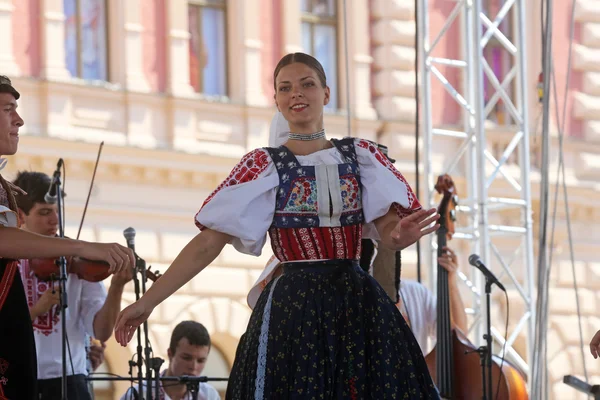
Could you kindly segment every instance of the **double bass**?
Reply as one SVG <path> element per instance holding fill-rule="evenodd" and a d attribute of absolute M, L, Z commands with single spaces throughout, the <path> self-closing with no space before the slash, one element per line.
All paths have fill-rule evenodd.
<path fill-rule="evenodd" d="M 483 392 L 483 381 L 481 371 L 481 360 L 478 350 L 460 329 L 453 327 L 451 318 L 448 277 L 448 272 L 444 267 L 438 264 L 437 273 L 437 341 L 435 347 L 425 358 L 430 373 L 443 399 L 481 400 Z M 492 370 L 493 400 L 528 400 L 526 380 L 521 372 L 507 360 L 503 360 L 493 356 Z M 443 196 L 438 208 L 440 226 L 437 232 L 437 254 L 440 258 L 443 254 L 444 248 L 455 232 L 456 210 L 458 199 L 453 180 L 448 174 L 439 176 L 435 188 Z"/>

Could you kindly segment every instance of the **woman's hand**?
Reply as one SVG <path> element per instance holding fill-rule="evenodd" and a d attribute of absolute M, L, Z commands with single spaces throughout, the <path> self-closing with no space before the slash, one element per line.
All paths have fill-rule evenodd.
<path fill-rule="evenodd" d="M 401 250 L 415 243 L 422 237 L 434 232 L 439 228 L 439 224 L 436 223 L 435 225 L 428 228 L 427 227 L 439 219 L 440 215 L 437 213 L 437 209 L 433 208 L 429 210 L 421 210 L 401 219 L 390 233 L 392 243 L 397 250 Z"/>
<path fill-rule="evenodd" d="M 154 308 L 147 307 L 143 299 L 141 299 L 130 305 L 120 312 L 116 320 L 115 327 L 115 340 L 124 347 L 129 343 L 137 329 L 142 323 L 148 319 Z"/>

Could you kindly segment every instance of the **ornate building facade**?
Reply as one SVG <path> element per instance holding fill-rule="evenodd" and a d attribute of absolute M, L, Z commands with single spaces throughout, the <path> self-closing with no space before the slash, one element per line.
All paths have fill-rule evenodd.
<path fill-rule="evenodd" d="M 411 0 L 358 0 L 346 1 L 317 0 L 0 0 L 0 73 L 10 75 L 22 95 L 19 108 L 26 124 L 22 130 L 19 154 L 11 158 L 5 172 L 10 178 L 17 170 L 30 169 L 52 173 L 60 156 L 66 163 L 66 234 L 76 236 L 100 142 L 105 143 L 82 232 L 81 239 L 124 242 L 122 231 L 129 226 L 136 228 L 136 250 L 153 268 L 163 271 L 197 231 L 193 218 L 203 201 L 247 151 L 267 144 L 273 108 L 273 68 L 282 55 L 296 51 L 310 52 L 324 63 L 333 95 L 325 120 L 329 136 L 357 136 L 385 143 L 409 182 L 414 182 L 415 79 L 414 72 L 415 9 Z M 599 104 L 600 10 L 594 0 L 578 1 L 575 69 L 568 93 L 565 153 L 578 275 L 586 341 L 600 326 L 596 291 L 600 284 L 593 232 L 600 229 L 600 215 L 596 207 L 596 180 L 600 173 L 597 110 Z M 205 374 L 211 376 L 227 376 L 239 338 L 244 331 L 250 312 L 244 298 L 270 255 L 268 247 L 259 258 L 241 255 L 228 247 L 210 267 L 161 305 L 149 319 L 154 352 L 165 359 L 171 330 L 180 320 L 195 319 L 208 326 L 214 345 Z M 578 397 L 561 383 L 563 375 L 583 373 L 565 223 L 564 203 L 559 202 L 552 277 L 549 361 L 554 399 Z M 570 4 L 557 2 L 554 27 L 557 86 L 562 99 L 566 68 L 562 62 L 567 48 Z M 123 349 L 110 339 L 104 370 L 125 376 L 136 344 Z M 459 108 L 439 88 L 434 116 L 438 123 L 456 124 L 461 117 Z M 539 2 L 529 4 L 528 46 L 530 54 L 540 54 Z M 537 57 L 530 57 L 531 115 L 537 116 L 540 109 L 534 91 L 541 63 Z M 489 121 L 499 129 L 490 152 L 502 152 L 506 145 L 501 133 L 505 115 L 499 106 Z M 443 23 L 455 2 L 429 2 L 433 26 Z M 128 384 L 95 384 L 98 398 L 118 399 Z M 405 254 L 404 277 L 415 277 L 413 249 Z M 459 40 L 443 43 L 444 51 L 456 58 L 462 50 Z M 539 194 L 536 158 L 532 156 L 532 193 Z M 532 149 L 538 150 L 537 118 L 531 118 Z M 600 380 L 600 370 L 586 354 L 589 372 Z M 456 243 L 456 248 L 466 262 L 468 244 Z M 491 51 L 486 57 L 497 58 L 497 68 L 502 68 L 502 56 Z M 135 300 L 132 284 L 123 305 Z M 487 0 L 488 7 L 498 7 L 503 0 Z M 498 321 L 503 321 L 505 309 L 498 307 Z M 519 310 L 511 309 L 511 321 L 518 319 Z M 521 339 L 516 346 L 525 358 L 525 350 Z M 464 186 L 464 177 L 457 176 L 457 183 Z"/>

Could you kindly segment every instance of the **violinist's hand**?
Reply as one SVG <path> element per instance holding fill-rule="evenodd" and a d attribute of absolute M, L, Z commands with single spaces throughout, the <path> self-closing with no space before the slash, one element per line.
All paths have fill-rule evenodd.
<path fill-rule="evenodd" d="M 106 261 L 110 266 L 109 272 L 113 274 L 118 272 L 126 268 L 132 269 L 135 265 L 135 258 L 132 250 L 117 243 L 99 243 L 83 242 L 83 245 L 79 252 L 78 256 L 91 260 L 98 261 Z"/>
<path fill-rule="evenodd" d="M 127 283 L 133 279 L 134 269 L 135 268 L 127 267 L 121 270 L 113 275 L 111 281 L 111 286 L 115 285 L 119 287 L 124 287 Z"/>
<path fill-rule="evenodd" d="M 435 232 L 439 227 L 439 223 L 428 228 L 426 227 L 438 220 L 440 216 L 435 208 L 428 210 L 421 210 L 401 219 L 392 231 L 391 236 L 392 242 L 397 249 L 401 250 L 413 244 L 423 236 Z"/>
<path fill-rule="evenodd" d="M 50 288 L 44 292 L 37 302 L 32 306 L 30 310 L 30 315 L 33 322 L 38 316 L 45 314 L 53 308 L 56 304 L 57 306 L 60 302 L 60 288 Z"/>
<path fill-rule="evenodd" d="M 596 360 L 600 355 L 600 329 L 594 336 L 591 341 L 590 344 L 590 349 L 591 353 Z"/>
<path fill-rule="evenodd" d="M 88 356 L 90 360 L 92 367 L 93 372 L 101 365 L 104 360 L 104 354 L 107 343 L 98 341 L 95 339 L 92 340 L 98 343 L 93 343 L 91 344 Z"/>
<path fill-rule="evenodd" d="M 137 329 L 142 323 L 148 319 L 153 310 L 145 305 L 143 298 L 130 305 L 120 312 L 116 320 L 115 327 L 115 338 L 118 343 L 125 347 L 132 338 Z"/>

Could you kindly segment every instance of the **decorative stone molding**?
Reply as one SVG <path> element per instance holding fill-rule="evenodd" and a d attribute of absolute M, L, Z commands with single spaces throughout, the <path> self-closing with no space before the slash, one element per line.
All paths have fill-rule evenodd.
<path fill-rule="evenodd" d="M 195 92 L 190 83 L 189 64 L 189 42 L 190 38 L 187 5 L 187 0 L 170 0 L 166 2 L 168 6 L 167 12 L 168 16 L 168 38 L 167 43 L 168 49 L 167 53 L 170 61 L 168 65 L 169 77 L 170 91 L 173 95 L 187 97 L 194 95 Z"/>
<path fill-rule="evenodd" d="M 575 17 L 577 21 L 582 22 L 600 22 L 600 11 L 598 8 L 597 2 L 593 0 L 577 0 L 576 3 Z"/>
<path fill-rule="evenodd" d="M 585 72 L 581 75 L 583 75 L 583 86 L 587 94 L 600 97 L 600 72 Z"/>
<path fill-rule="evenodd" d="M 581 44 L 592 47 L 596 48 L 600 47 L 600 23 L 585 23 L 582 31 L 581 40 Z"/>
<path fill-rule="evenodd" d="M 348 70 L 342 61 L 345 57 L 342 50 L 346 47 L 344 43 L 345 37 L 339 33 L 338 38 L 339 51 L 338 56 L 339 61 L 338 68 L 339 72 L 338 83 L 340 90 L 340 108 L 348 108 L 346 91 L 350 89 L 350 107 L 353 118 L 364 120 L 376 120 L 377 114 L 371 100 L 371 96 L 364 95 L 371 92 L 371 68 L 374 60 L 371 55 L 369 7 L 370 1 L 366 0 L 355 0 L 347 3 L 346 11 L 348 30 L 344 26 L 344 9 L 342 4 L 338 1 L 338 32 L 347 31 L 348 65 Z M 349 89 L 343 83 L 348 76 L 349 84 Z"/>
<path fill-rule="evenodd" d="M 0 0 L 0 70 L 3 75 L 16 76 L 20 75 L 20 69 L 16 63 L 13 53 L 13 23 L 12 18 L 14 7 L 11 0 Z"/>
<path fill-rule="evenodd" d="M 375 0 L 371 2 L 371 10 L 372 16 L 380 18 L 387 16 L 391 16 L 406 20 L 414 20 L 415 13 L 414 2 L 399 0 Z"/>
<path fill-rule="evenodd" d="M 574 68 L 578 70 L 593 71 L 600 71 L 600 49 L 597 49 L 585 46 L 581 44 L 574 44 L 573 48 L 574 52 L 573 63 Z"/>
<path fill-rule="evenodd" d="M 64 45 L 56 47 L 56 43 L 64 43 L 65 33 L 65 16 L 63 10 L 63 0 L 50 0 L 42 2 L 41 11 L 42 23 L 41 23 L 43 54 L 45 58 L 42 63 L 43 67 L 42 72 L 42 76 L 48 80 L 61 81 L 71 80 L 71 76 L 66 66 L 66 54 Z"/>
<path fill-rule="evenodd" d="M 143 69 L 143 40 L 142 38 L 144 30 L 141 11 L 143 6 L 143 0 L 128 0 L 127 2 L 123 2 L 119 5 L 123 10 L 125 16 L 123 29 L 125 37 L 124 40 L 125 45 L 124 60 L 126 71 L 126 86 L 128 90 L 140 92 L 150 92 L 150 87 Z M 145 5 L 148 7 L 154 5 Z"/>
<path fill-rule="evenodd" d="M 410 82 L 409 74 L 414 73 L 414 61 L 415 57 L 414 40 L 415 31 L 414 16 L 414 4 L 410 2 L 378 0 L 372 2 L 371 16 L 372 20 L 371 26 L 374 62 L 373 69 L 373 76 L 375 84 L 375 97 L 374 104 L 381 119 L 413 122 L 415 117 L 414 90 L 409 90 Z"/>
<path fill-rule="evenodd" d="M 303 50 L 302 47 L 301 24 L 299 23 L 301 19 L 300 12 L 301 9 L 300 4 L 300 0 L 287 0 L 282 3 L 282 21 L 281 26 L 285 28 L 282 29 L 284 54 L 289 53 L 299 52 Z"/>
<path fill-rule="evenodd" d="M 583 82 L 580 92 L 574 93 L 574 117 L 583 121 L 584 137 L 591 141 L 600 141 L 600 119 L 597 114 L 600 109 L 600 12 L 595 1 L 588 0 L 576 1 L 576 21 L 581 25 L 581 35 L 580 42 L 575 44 L 573 48 L 574 52 L 573 64 L 575 69 L 582 72 Z M 594 166 L 594 162 L 590 164 L 588 156 L 587 161 L 581 160 L 583 171 L 578 171 L 578 176 L 583 180 L 585 176 L 598 178 L 598 168 Z"/>
<path fill-rule="evenodd" d="M 229 0 L 228 5 L 228 10 L 236 10 L 236 13 L 228 13 L 228 32 L 229 62 L 230 96 L 233 102 L 246 104 L 252 106 L 266 106 L 272 104 L 264 93 L 261 84 L 262 59 L 261 54 L 263 46 L 261 39 L 259 25 L 250 21 L 260 21 L 260 0 Z"/>

